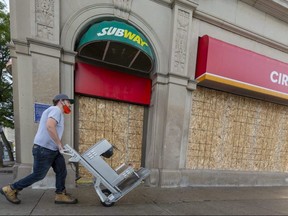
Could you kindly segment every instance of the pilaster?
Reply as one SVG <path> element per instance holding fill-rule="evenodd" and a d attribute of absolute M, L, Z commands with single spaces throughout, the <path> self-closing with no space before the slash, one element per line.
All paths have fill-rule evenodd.
<path fill-rule="evenodd" d="M 174 2 L 172 10 L 173 10 L 173 19 L 171 49 L 170 63 L 170 67 L 167 79 L 167 92 L 168 90 L 166 108 L 167 110 L 165 120 L 164 136 L 162 150 L 162 170 L 160 171 L 159 182 L 160 185 L 164 184 L 168 181 L 172 186 L 178 184 L 181 173 L 179 170 L 185 168 L 186 160 L 186 152 L 188 140 L 189 126 L 192 98 L 192 90 L 194 90 L 196 86 L 191 81 L 189 70 L 191 70 L 189 62 L 190 60 L 190 49 L 192 38 L 192 22 L 193 12 L 197 5 L 197 1 L 186 1 L 180 0 Z"/>

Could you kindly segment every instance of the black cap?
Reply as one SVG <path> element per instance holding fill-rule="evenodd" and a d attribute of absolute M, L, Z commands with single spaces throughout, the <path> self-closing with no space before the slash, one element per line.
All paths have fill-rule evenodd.
<path fill-rule="evenodd" d="M 70 99 L 66 94 L 59 94 L 55 96 L 53 100 L 54 101 L 63 100 L 67 100 L 72 104 L 74 104 L 74 99 Z"/>

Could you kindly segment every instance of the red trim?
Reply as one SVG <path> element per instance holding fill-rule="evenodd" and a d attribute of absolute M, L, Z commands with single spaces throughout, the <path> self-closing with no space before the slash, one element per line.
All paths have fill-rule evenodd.
<path fill-rule="evenodd" d="M 136 76 L 125 73 L 112 70 L 105 68 L 93 66 L 82 62 L 78 62 L 76 66 L 75 79 L 75 92 L 77 93 L 105 98 L 122 101 L 139 104 L 146 105 L 150 105 L 151 89 L 151 79 Z"/>
<path fill-rule="evenodd" d="M 199 37 L 198 46 L 198 53 L 197 57 L 196 72 L 196 78 L 198 77 L 207 71 L 206 69 L 207 67 L 208 49 L 209 45 L 209 38 L 208 36 L 204 36 L 200 38 Z"/>

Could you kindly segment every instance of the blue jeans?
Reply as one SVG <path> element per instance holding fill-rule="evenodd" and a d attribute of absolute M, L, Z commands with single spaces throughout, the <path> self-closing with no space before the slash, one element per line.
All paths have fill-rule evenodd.
<path fill-rule="evenodd" d="M 32 151 L 34 159 L 33 172 L 29 175 L 10 185 L 12 189 L 21 190 L 29 186 L 38 181 L 42 180 L 46 176 L 48 171 L 49 171 L 50 167 L 52 167 L 56 175 L 56 183 L 55 185 L 56 189 L 56 193 L 60 193 L 64 191 L 65 189 L 65 181 L 67 174 L 67 172 L 65 160 L 62 154 L 58 151 L 53 151 L 34 144 L 33 147 Z"/>

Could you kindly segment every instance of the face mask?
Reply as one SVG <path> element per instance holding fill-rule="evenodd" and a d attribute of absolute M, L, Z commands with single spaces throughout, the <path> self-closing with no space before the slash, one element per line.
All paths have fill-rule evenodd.
<path fill-rule="evenodd" d="M 62 103 L 63 107 L 63 110 L 65 114 L 70 114 L 71 113 L 71 109 L 64 103 Z"/>

